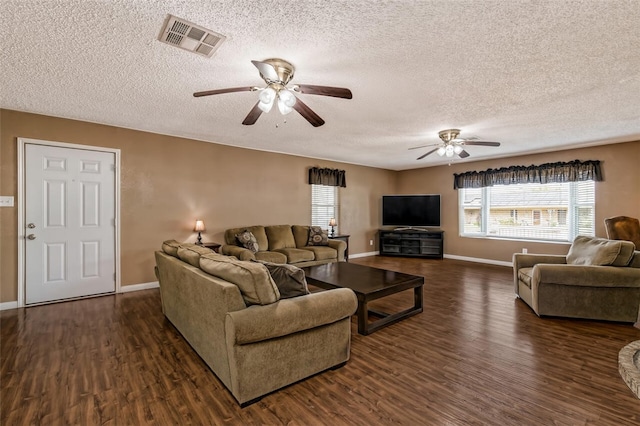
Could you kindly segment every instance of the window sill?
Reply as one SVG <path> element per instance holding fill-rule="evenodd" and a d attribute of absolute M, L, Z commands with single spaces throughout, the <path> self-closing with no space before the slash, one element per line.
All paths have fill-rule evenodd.
<path fill-rule="evenodd" d="M 491 237 L 491 236 L 479 235 L 459 234 L 459 237 L 464 238 L 478 239 L 482 239 L 498 241 L 523 242 L 538 243 L 549 244 L 566 245 L 570 245 L 573 243 L 570 241 L 548 240 L 535 239 L 517 238 Z"/>

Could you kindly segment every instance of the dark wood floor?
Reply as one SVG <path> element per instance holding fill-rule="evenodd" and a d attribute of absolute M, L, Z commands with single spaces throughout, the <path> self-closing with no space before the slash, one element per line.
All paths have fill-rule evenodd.
<path fill-rule="evenodd" d="M 623 382 L 617 371 L 617 352 L 629 342 L 640 339 L 640 330 L 627 324 L 537 317 L 524 303 L 513 296 L 511 268 L 456 261 L 375 257 L 352 260 L 353 262 L 425 276 L 425 312 L 365 337 L 357 334 L 354 317 L 351 359 L 343 368 L 323 373 L 273 393 L 243 410 L 161 313 L 158 289 L 1 312 L 1 406 L 0 421 L 1 425 L 56 424 L 164 424 L 419 425 L 585 425 L 640 425 L 640 403 Z M 378 309 L 401 309 L 412 305 L 411 290 L 373 304 Z"/>

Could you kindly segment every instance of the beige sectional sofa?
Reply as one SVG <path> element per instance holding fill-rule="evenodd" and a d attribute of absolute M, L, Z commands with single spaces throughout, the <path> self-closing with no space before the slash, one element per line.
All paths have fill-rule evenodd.
<path fill-rule="evenodd" d="M 579 236 L 574 241 L 567 256 L 558 255 L 526 254 L 515 253 L 513 257 L 514 282 L 516 295 L 532 308 L 538 316 L 554 316 L 626 322 L 634 322 L 639 320 L 640 298 L 640 251 L 634 251 L 635 247 L 633 243 L 626 241 L 617 241 L 591 237 Z"/>
<path fill-rule="evenodd" d="M 162 250 L 155 252 L 156 272 L 160 286 L 163 313 L 229 390 L 241 405 L 245 405 L 268 393 L 327 369 L 343 365 L 350 357 L 351 318 L 357 307 L 356 295 L 349 289 L 335 289 L 283 299 L 265 264 L 253 261 L 241 261 L 193 244 L 181 244 L 173 240 L 163 243 Z M 288 265 L 275 265 L 279 267 L 295 269 Z"/>
<path fill-rule="evenodd" d="M 310 226 L 296 225 L 279 225 L 265 226 L 257 225 L 228 229 L 224 233 L 225 243 L 220 249 L 221 254 L 235 256 L 241 260 L 260 260 L 282 264 L 286 263 L 295 265 L 299 267 L 303 267 L 341 261 L 345 261 L 345 251 L 347 247 L 345 241 L 329 239 L 316 245 L 310 245 Z M 236 237 L 246 231 L 250 232 L 255 238 L 257 245 L 257 250 L 253 251 L 242 246 Z"/>

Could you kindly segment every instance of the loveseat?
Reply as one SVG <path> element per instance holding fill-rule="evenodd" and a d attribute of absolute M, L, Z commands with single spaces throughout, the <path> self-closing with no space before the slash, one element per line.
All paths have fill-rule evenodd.
<path fill-rule="evenodd" d="M 155 252 L 156 272 L 159 281 L 163 313 L 227 388 L 241 405 L 245 405 L 270 392 L 325 370 L 343 365 L 349 359 L 351 330 L 350 318 L 357 308 L 357 300 L 353 291 L 345 288 L 309 293 L 304 282 L 302 295 L 284 299 L 266 264 L 254 261 L 241 261 L 193 244 L 181 244 L 172 240 L 163 242 L 162 250 Z M 267 265 L 280 269 L 300 281 L 299 269 L 286 265 Z"/>
<path fill-rule="evenodd" d="M 264 226 L 259 225 L 227 229 L 224 234 L 225 244 L 219 249 L 222 254 L 234 256 L 241 260 L 259 260 L 283 264 L 288 263 L 300 267 L 304 267 L 340 261 L 345 261 L 346 242 L 339 240 L 334 240 L 327 237 L 326 232 L 314 227 L 299 225 L 280 225 Z"/>
<path fill-rule="evenodd" d="M 517 253 L 513 255 L 513 264 L 515 291 L 516 295 L 532 308 L 538 316 L 554 316 L 626 322 L 637 322 L 640 305 L 640 251 L 634 251 L 635 247 L 633 243 L 626 241 L 616 241 L 593 237 L 578 236 L 571 245 L 567 256 Z"/>

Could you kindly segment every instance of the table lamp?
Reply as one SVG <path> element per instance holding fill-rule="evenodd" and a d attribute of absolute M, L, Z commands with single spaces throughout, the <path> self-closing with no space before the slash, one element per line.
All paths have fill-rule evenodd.
<path fill-rule="evenodd" d="M 329 225 L 331 228 L 331 232 L 330 236 L 333 237 L 335 236 L 335 231 L 334 227 L 337 225 L 336 220 L 335 218 L 331 218 L 329 224 Z"/>
<path fill-rule="evenodd" d="M 204 223 L 202 220 L 196 220 L 194 231 L 198 231 L 198 235 L 196 244 L 201 245 L 202 245 L 201 231 L 202 232 L 206 231 Z"/>

